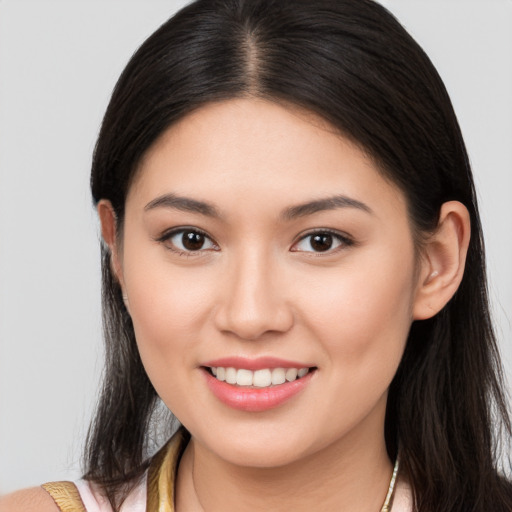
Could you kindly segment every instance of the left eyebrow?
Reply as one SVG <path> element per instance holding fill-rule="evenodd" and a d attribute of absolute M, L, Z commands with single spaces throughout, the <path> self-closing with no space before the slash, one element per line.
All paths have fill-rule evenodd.
<path fill-rule="evenodd" d="M 357 200 L 341 195 L 337 195 L 331 197 L 315 200 L 287 208 L 283 211 L 282 216 L 285 220 L 292 220 L 296 218 L 313 214 L 318 212 L 342 208 L 354 208 L 370 214 L 374 213 L 369 206 Z"/>
<path fill-rule="evenodd" d="M 186 197 L 179 196 L 174 194 L 166 194 L 156 198 L 151 201 L 144 207 L 144 211 L 149 211 L 158 208 L 163 208 L 174 209 L 192 213 L 197 213 L 209 217 L 220 218 L 220 214 L 212 204 Z"/>

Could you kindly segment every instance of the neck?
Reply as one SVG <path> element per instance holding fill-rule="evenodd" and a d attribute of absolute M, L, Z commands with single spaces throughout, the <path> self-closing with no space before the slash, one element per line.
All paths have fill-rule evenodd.
<path fill-rule="evenodd" d="M 361 512 L 379 512 L 386 496 L 392 472 L 392 465 L 387 456 L 383 435 L 364 436 L 358 431 L 308 456 L 283 466 L 268 468 L 248 467 L 232 464 L 209 450 L 192 437 L 179 466 L 176 490 L 176 512 L 195 511 L 213 512 L 229 510 L 246 511 L 265 510 L 324 511 L 357 510 Z"/>

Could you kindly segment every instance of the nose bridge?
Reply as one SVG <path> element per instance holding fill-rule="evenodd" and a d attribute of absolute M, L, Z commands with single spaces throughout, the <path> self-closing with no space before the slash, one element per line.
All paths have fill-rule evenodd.
<path fill-rule="evenodd" d="M 256 339 L 268 332 L 284 332 L 290 328 L 293 321 L 293 316 L 286 299 L 284 291 L 278 284 L 279 269 L 277 260 L 268 250 L 251 248 L 246 246 L 234 259 L 227 270 L 224 299 L 220 305 L 219 318 L 219 326 L 222 330 L 231 332 L 244 339 Z"/>

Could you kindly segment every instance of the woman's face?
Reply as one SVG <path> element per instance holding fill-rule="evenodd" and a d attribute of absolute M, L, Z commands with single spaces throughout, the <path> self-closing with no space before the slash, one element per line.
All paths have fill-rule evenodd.
<path fill-rule="evenodd" d="M 387 391 L 401 358 L 412 319 L 418 279 L 413 241 L 403 194 L 381 176 L 370 158 L 314 115 L 261 100 L 242 99 L 207 105 L 171 127 L 147 153 L 127 197 L 123 238 L 117 258 L 119 277 L 126 295 L 142 360 L 149 376 L 160 397 L 203 447 L 233 463 L 254 466 L 274 466 L 289 463 L 334 446 L 352 449 L 373 439 L 382 442 Z"/>

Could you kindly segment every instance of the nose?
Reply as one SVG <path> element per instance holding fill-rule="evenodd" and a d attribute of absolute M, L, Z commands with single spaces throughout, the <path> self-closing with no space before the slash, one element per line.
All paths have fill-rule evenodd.
<path fill-rule="evenodd" d="M 267 334 L 281 334 L 290 330 L 294 322 L 294 316 L 290 302 L 286 297 L 286 286 L 284 278 L 277 265 L 271 262 L 271 258 L 253 253 L 239 260 L 236 265 L 231 265 L 224 276 L 220 302 L 217 306 L 215 318 L 216 325 L 219 330 L 233 334 L 243 340 L 256 340 Z"/>

